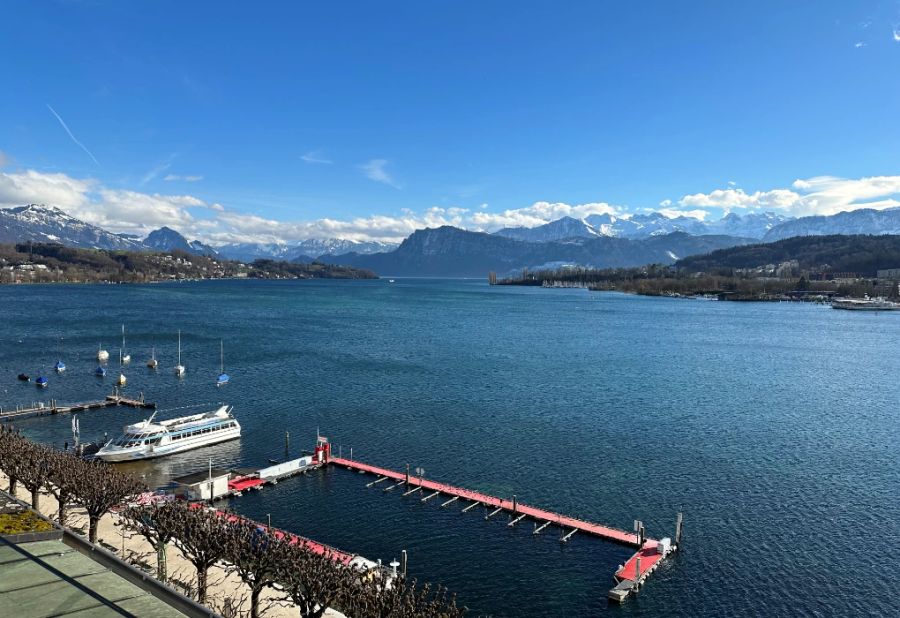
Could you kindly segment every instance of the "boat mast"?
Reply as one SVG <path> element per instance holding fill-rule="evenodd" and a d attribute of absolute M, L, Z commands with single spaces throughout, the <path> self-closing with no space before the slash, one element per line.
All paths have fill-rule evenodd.
<path fill-rule="evenodd" d="M 220 361 L 221 373 L 225 374 L 224 373 L 224 347 L 223 340 L 220 340 Z"/>

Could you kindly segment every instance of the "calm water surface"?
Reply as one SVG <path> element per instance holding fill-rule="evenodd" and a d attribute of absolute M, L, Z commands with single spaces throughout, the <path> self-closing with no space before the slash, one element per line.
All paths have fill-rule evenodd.
<path fill-rule="evenodd" d="M 365 488 L 371 478 L 341 470 L 320 471 L 232 501 L 233 509 L 350 551 L 387 562 L 408 549 L 412 576 L 448 585 L 477 616 L 795 616 L 900 615 L 900 576 L 893 565 L 900 543 L 900 405 L 900 315 L 841 312 L 805 304 L 745 304 L 646 298 L 572 290 L 490 287 L 480 281 L 399 280 L 388 282 L 211 282 L 148 286 L 0 286 L 0 406 L 53 397 L 64 403 L 101 397 L 110 391 L 114 370 L 105 383 L 91 376 L 99 342 L 117 359 L 120 325 L 126 323 L 134 363 L 126 369 L 131 395 L 142 391 L 171 417 L 184 412 L 176 407 L 225 401 L 233 405 L 245 429 L 242 440 L 133 467 L 154 483 L 213 464 L 261 465 L 284 454 L 284 433 L 289 430 L 291 455 L 312 447 L 318 427 L 346 455 L 389 467 L 422 466 L 427 476 L 627 529 L 639 517 L 652 537 L 671 536 L 678 509 L 687 517 L 682 553 L 654 575 L 639 597 L 618 608 L 604 600 L 615 570 L 630 550 L 579 535 L 560 546 L 558 529 L 533 538 L 531 522 L 508 528 L 505 516 L 486 521 L 478 508 L 462 515 L 459 508 Z M 147 415 L 141 411 L 113 409 L 81 414 L 82 437 L 97 439 Z M 30 436 L 60 445 L 70 437 L 68 417 L 18 422 Z M 14 379 L 18 372 L 50 371 L 59 354 L 70 368 L 43 393 Z M 186 380 L 173 377 L 176 329 L 182 329 Z M 219 338 L 224 339 L 230 385 L 216 389 Z M 161 368 L 156 374 L 143 366 L 155 343 Z"/>

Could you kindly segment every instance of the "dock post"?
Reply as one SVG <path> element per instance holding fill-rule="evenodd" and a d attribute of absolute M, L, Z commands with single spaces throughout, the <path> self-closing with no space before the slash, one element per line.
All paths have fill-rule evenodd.
<path fill-rule="evenodd" d="M 683 520 L 683 516 L 682 512 L 678 512 L 676 517 L 675 536 L 674 540 L 676 549 L 680 547 L 682 532 Z"/>
<path fill-rule="evenodd" d="M 407 576 L 407 562 L 408 558 L 407 554 L 407 550 L 403 549 L 401 553 L 401 570 L 402 576 L 405 580 Z"/>
<path fill-rule="evenodd" d="M 408 463 L 406 464 L 405 481 L 406 485 L 409 485 L 410 481 L 410 464 Z"/>
<path fill-rule="evenodd" d="M 635 587 L 634 585 L 635 592 L 639 589 L 640 585 L 641 578 L 640 576 L 641 572 L 640 567 L 641 569 L 641 558 L 639 553 L 636 559 Z"/>
<path fill-rule="evenodd" d="M 353 461 L 353 451 L 352 447 L 350 447 L 349 460 L 352 461 Z"/>
<path fill-rule="evenodd" d="M 517 499 L 516 495 L 513 495 L 512 500 L 512 510 L 513 514 L 517 514 Z"/>
<path fill-rule="evenodd" d="M 285 461 L 288 461 L 290 459 L 289 454 L 289 442 L 290 438 L 289 433 L 287 430 L 285 433 Z"/>

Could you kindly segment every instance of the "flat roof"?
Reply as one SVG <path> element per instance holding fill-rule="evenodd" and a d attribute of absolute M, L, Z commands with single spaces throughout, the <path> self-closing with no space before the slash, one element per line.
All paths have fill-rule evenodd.
<path fill-rule="evenodd" d="M 17 618 L 46 618 L 62 615 L 79 618 L 132 615 L 144 618 L 173 618 L 185 616 L 181 612 L 102 566 L 59 540 L 39 541 L 15 544 L 0 539 L 0 607 L 10 609 Z"/>
<path fill-rule="evenodd" d="M 183 485 L 192 485 L 210 480 L 210 476 L 214 479 L 231 475 L 228 470 L 213 468 L 211 472 L 207 470 L 186 475 L 172 479 L 172 482 Z"/>

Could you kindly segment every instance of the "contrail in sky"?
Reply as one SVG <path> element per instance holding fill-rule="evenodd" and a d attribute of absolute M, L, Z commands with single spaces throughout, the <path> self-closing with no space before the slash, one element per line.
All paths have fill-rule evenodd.
<path fill-rule="evenodd" d="M 76 144 L 88 154 L 97 166 L 101 166 L 99 162 L 89 149 L 77 139 L 61 117 L 48 103 L 47 107 L 56 118 L 72 140 Z"/>

